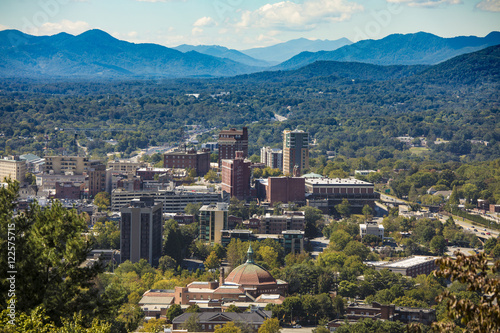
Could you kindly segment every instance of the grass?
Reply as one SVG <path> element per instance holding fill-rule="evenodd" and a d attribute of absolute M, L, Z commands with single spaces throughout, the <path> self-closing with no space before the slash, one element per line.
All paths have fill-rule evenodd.
<path fill-rule="evenodd" d="M 428 154 L 431 151 L 428 148 L 424 147 L 411 147 L 410 150 L 411 153 L 416 155 L 419 156 Z"/>

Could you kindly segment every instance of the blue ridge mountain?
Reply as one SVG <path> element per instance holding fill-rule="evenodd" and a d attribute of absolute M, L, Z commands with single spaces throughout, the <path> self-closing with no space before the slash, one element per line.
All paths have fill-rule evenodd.
<path fill-rule="evenodd" d="M 341 38 L 337 40 L 312 40 L 304 38 L 298 38 L 285 42 L 266 47 L 262 47 L 243 50 L 241 52 L 249 56 L 257 59 L 261 59 L 274 64 L 278 64 L 286 60 L 303 52 L 332 51 L 337 49 L 343 46 L 353 44 L 348 38 Z"/>
<path fill-rule="evenodd" d="M 173 49 L 183 52 L 196 51 L 196 52 L 221 58 L 226 58 L 249 66 L 266 67 L 271 66 L 271 63 L 263 60 L 253 58 L 237 50 L 227 48 L 222 46 L 216 45 L 196 45 L 198 46 L 183 44 L 176 47 L 173 47 Z"/>
<path fill-rule="evenodd" d="M 223 59 L 203 54 L 193 51 L 185 53 L 156 44 L 137 44 L 119 40 L 100 30 L 90 30 L 79 35 L 75 36 L 63 33 L 52 36 L 31 36 L 15 30 L 0 31 L 0 77 L 53 77 L 94 78 L 195 77 L 229 76 L 258 71 L 262 68 L 245 65 L 228 59 Z"/>
<path fill-rule="evenodd" d="M 412 34 L 393 34 L 379 40 L 363 40 L 353 44 L 344 46 L 334 51 L 303 52 L 276 66 L 272 69 L 283 70 L 299 68 L 319 60 L 369 63 L 379 65 L 429 65 L 436 64 L 462 54 L 478 51 L 487 47 L 500 44 L 500 32 L 492 32 L 485 37 L 465 36 L 450 38 L 444 38 L 428 33 L 421 32 Z"/>

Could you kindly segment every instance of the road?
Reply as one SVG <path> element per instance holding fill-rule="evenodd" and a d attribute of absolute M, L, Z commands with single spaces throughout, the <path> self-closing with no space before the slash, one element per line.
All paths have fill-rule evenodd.
<path fill-rule="evenodd" d="M 312 250 L 311 254 L 312 258 L 317 258 L 319 254 L 323 252 L 323 250 L 327 247 L 329 243 L 329 239 L 328 239 L 324 237 L 318 237 L 310 240 L 312 246 Z"/>

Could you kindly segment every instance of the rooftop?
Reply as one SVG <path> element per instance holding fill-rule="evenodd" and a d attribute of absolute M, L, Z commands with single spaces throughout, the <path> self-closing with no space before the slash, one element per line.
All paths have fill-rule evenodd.
<path fill-rule="evenodd" d="M 307 178 L 306 180 L 306 184 L 315 185 L 358 185 L 373 186 L 373 184 L 371 183 L 360 180 L 353 178 L 331 178 L 324 177 L 320 178 Z"/>

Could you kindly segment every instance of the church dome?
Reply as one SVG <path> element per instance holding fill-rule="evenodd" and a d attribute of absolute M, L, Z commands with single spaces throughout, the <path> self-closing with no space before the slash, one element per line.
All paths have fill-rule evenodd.
<path fill-rule="evenodd" d="M 228 276 L 225 280 L 226 283 L 234 283 L 245 286 L 253 286 L 269 284 L 276 284 L 276 281 L 268 271 L 262 267 L 254 263 L 253 258 L 253 251 L 250 245 L 247 254 L 247 262 L 235 268 Z"/>

